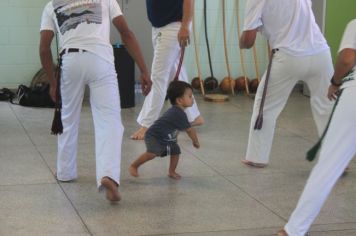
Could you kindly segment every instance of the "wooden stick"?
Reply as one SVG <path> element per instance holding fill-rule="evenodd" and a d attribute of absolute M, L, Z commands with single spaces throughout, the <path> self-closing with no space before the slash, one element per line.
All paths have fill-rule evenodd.
<path fill-rule="evenodd" d="M 245 78 L 245 86 L 247 95 L 250 95 L 249 86 L 249 82 L 246 75 L 246 71 L 244 57 L 244 51 L 241 49 L 239 49 L 240 58 L 241 64 L 240 62 L 244 78 Z M 235 2 L 235 6 L 237 18 L 237 28 L 238 38 L 238 42 L 240 42 L 241 32 L 240 20 L 239 15 L 239 9 L 240 1 L 238 0 Z"/>
<path fill-rule="evenodd" d="M 205 33 L 205 37 L 207 49 L 208 54 L 209 66 L 211 77 L 215 78 L 214 75 L 212 66 L 210 50 L 210 46 L 208 37 L 207 26 L 207 0 L 204 0 L 204 23 Z"/>
<path fill-rule="evenodd" d="M 257 54 L 257 50 L 255 44 L 253 46 L 253 52 L 254 62 L 256 74 L 256 76 L 258 80 L 258 82 L 260 82 L 260 78 L 259 67 L 259 63 Z"/>
<path fill-rule="evenodd" d="M 200 42 L 197 39 L 196 28 L 195 23 L 196 25 L 195 19 L 195 15 L 193 12 L 193 19 L 192 21 L 193 29 L 194 47 L 196 63 L 197 66 L 198 76 L 200 84 L 201 93 L 205 96 L 205 91 L 203 83 L 201 71 L 200 62 L 199 54 L 200 54 L 199 50 L 199 46 L 197 42 Z"/>
<path fill-rule="evenodd" d="M 209 63 L 210 70 L 211 74 L 211 78 L 216 79 L 214 76 L 212 66 L 210 53 L 210 49 L 208 37 L 207 26 L 207 0 L 204 0 L 204 19 L 205 37 L 207 47 Z M 226 101 L 228 100 L 228 96 L 220 94 L 208 94 L 204 96 L 204 100 L 213 101 Z"/>
<path fill-rule="evenodd" d="M 266 46 L 267 54 L 266 52 L 267 58 L 268 61 L 271 55 L 271 50 L 268 39 L 266 42 Z"/>
<path fill-rule="evenodd" d="M 234 87 L 232 82 L 231 73 L 229 62 L 227 46 L 226 28 L 226 21 L 225 4 L 225 0 L 222 0 L 222 4 L 223 22 L 223 36 L 224 42 L 225 60 L 226 66 L 227 68 L 228 78 L 230 82 L 231 93 L 234 95 Z"/>

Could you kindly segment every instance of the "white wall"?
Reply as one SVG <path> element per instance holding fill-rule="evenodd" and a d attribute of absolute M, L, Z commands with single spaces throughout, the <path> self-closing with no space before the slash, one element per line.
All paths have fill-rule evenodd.
<path fill-rule="evenodd" d="M 151 36 L 151 25 L 147 18 L 146 9 L 146 0 L 118 0 L 119 4 L 123 12 L 125 18 L 130 28 L 134 33 L 139 43 L 145 60 L 147 64 L 148 69 L 150 69 L 152 61 L 153 54 L 153 50 Z M 112 27 L 111 34 L 111 42 L 114 43 L 121 42 L 121 40 L 117 30 Z M 140 74 L 137 66 L 136 65 L 135 75 L 137 81 Z"/>
<path fill-rule="evenodd" d="M 323 33 L 325 32 L 325 23 L 326 5 L 326 1 L 324 0 L 312 0 L 312 7 L 315 17 L 316 21 L 320 28 Z"/>
<path fill-rule="evenodd" d="M 219 81 L 228 75 L 225 60 L 223 37 L 223 24 L 222 1 L 211 0 L 207 0 L 207 18 L 208 34 L 214 75 Z M 226 0 L 225 3 L 227 38 L 228 55 L 231 69 L 231 76 L 235 78 L 243 75 L 241 67 L 240 52 L 238 45 L 237 22 L 237 17 L 239 17 L 242 30 L 244 16 L 245 0 L 240 0 L 240 6 L 236 6 L 238 1 L 234 0 Z M 202 70 L 202 75 L 203 79 L 211 75 L 209 67 L 207 49 L 205 39 L 203 16 L 203 0 L 195 0 L 195 23 L 197 34 L 197 45 L 192 45 L 187 52 L 187 55 L 185 59 L 185 64 L 190 78 L 197 76 L 197 69 L 194 51 L 194 47 L 197 46 L 200 52 L 200 63 Z M 259 72 L 261 77 L 266 67 L 268 57 L 267 56 L 267 45 L 266 41 L 263 37 L 258 36 L 256 43 Z M 255 64 L 253 58 L 252 50 L 243 50 L 245 57 L 245 64 L 247 71 L 247 76 L 250 78 L 256 78 Z"/>

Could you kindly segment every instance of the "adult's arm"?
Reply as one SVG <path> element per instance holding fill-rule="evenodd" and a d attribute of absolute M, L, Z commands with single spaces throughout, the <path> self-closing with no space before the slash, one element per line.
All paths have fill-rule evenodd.
<path fill-rule="evenodd" d="M 249 30 L 243 31 L 243 32 L 240 38 L 239 47 L 242 49 L 248 49 L 252 47 L 254 45 L 256 38 L 258 30 L 256 29 L 252 29 L 254 30 Z"/>
<path fill-rule="evenodd" d="M 181 46 L 187 46 L 190 42 L 190 26 L 192 21 L 192 17 L 194 13 L 194 0 L 184 0 L 183 3 L 183 14 L 182 18 L 181 27 L 178 33 L 178 41 Z"/>
<path fill-rule="evenodd" d="M 339 86 L 335 86 L 339 84 L 341 85 L 342 84 L 342 80 L 345 75 L 352 70 L 352 69 L 356 64 L 356 49 L 346 48 L 342 50 L 339 53 L 335 66 L 335 70 L 334 74 L 332 78 L 334 85 L 332 83 L 329 87 L 328 91 L 328 95 L 327 95 L 330 100 L 332 100 L 336 98 L 337 91 L 339 90 Z"/>
<path fill-rule="evenodd" d="M 57 81 L 55 78 L 55 74 L 53 65 L 53 61 L 51 49 L 51 43 L 53 39 L 54 35 L 54 32 L 50 30 L 42 30 L 40 33 L 40 42 L 39 49 L 40 59 L 42 66 L 50 81 L 50 95 L 53 101 L 56 101 L 56 97 Z"/>
<path fill-rule="evenodd" d="M 335 65 L 335 71 L 333 76 L 333 80 L 336 84 L 340 84 L 343 78 L 356 64 L 356 49 L 346 48 L 339 52 L 339 54 Z"/>

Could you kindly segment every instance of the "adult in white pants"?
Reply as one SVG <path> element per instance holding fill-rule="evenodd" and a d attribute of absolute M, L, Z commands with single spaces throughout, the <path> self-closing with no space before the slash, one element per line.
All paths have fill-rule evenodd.
<path fill-rule="evenodd" d="M 356 109 L 355 105 L 356 97 L 356 18 L 347 25 L 341 44 L 338 58 L 336 63 L 334 76 L 332 77 L 328 92 L 329 99 L 335 99 L 340 87 L 343 90 L 336 107 L 330 124 L 323 142 L 318 162 L 313 169 L 297 205 L 284 229 L 279 232 L 279 236 L 304 236 L 315 219 L 333 187 L 346 168 L 356 152 Z"/>
<path fill-rule="evenodd" d="M 142 140 L 146 131 L 158 118 L 163 107 L 169 82 L 172 81 L 177 70 L 181 50 L 181 46 L 187 46 L 189 39 L 191 20 L 194 9 L 193 0 L 146 0 L 148 18 L 152 25 L 152 38 L 154 50 L 154 54 L 151 71 L 151 78 L 153 83 L 152 90 L 145 99 L 143 106 L 137 120 L 141 128 L 130 137 L 136 140 Z M 196 103 L 191 107 L 185 110 L 189 121 L 194 125 L 200 125 L 204 122 L 201 116 Z M 178 79 L 183 81 L 188 82 L 188 78 L 183 65 Z"/>
<path fill-rule="evenodd" d="M 94 124 L 95 134 L 96 177 L 98 189 L 106 189 L 106 198 L 111 201 L 119 201 L 121 198 L 118 191 L 120 181 L 121 146 L 124 128 L 121 121 L 120 110 L 120 101 L 117 78 L 114 63 L 113 49 L 109 40 L 111 22 L 115 25 L 121 36 L 123 42 L 141 70 L 141 81 L 143 85 L 143 93 L 147 94 L 150 90 L 151 82 L 139 46 L 135 37 L 128 27 L 118 4 L 115 0 L 99 1 L 94 0 L 86 1 L 77 0 L 64 2 L 60 0 L 53 0 L 48 3 L 43 12 L 41 26 L 40 56 L 42 65 L 50 80 L 51 84 L 50 94 L 53 100 L 57 100 L 56 93 L 58 88 L 61 94 L 63 133 L 58 136 L 58 150 L 56 178 L 60 181 L 70 181 L 77 178 L 77 166 L 76 162 L 78 141 L 78 133 L 80 117 L 85 85 L 89 85 L 90 91 L 90 101 Z M 54 36 L 54 32 L 58 34 L 61 59 L 61 68 L 60 89 L 58 85 L 58 80 L 54 77 L 52 56 L 50 46 Z"/>
<path fill-rule="evenodd" d="M 276 122 L 279 115 L 285 106 L 288 98 L 295 85 L 298 81 L 304 81 L 308 85 L 311 95 L 310 101 L 313 115 L 319 135 L 325 126 L 331 110 L 332 104 L 325 96 L 325 92 L 328 86 L 330 78 L 333 72 L 332 61 L 329 48 L 326 41 L 316 23 L 312 10 L 310 0 L 276 0 L 272 1 L 262 0 L 247 0 L 245 16 L 244 30 L 240 40 L 240 48 L 251 48 L 255 42 L 258 31 L 262 33 L 267 39 L 272 49 L 280 49 L 274 54 L 263 112 L 263 125 L 261 130 L 254 130 L 254 126 L 259 110 L 266 76 L 266 72 L 262 78 L 256 94 L 250 126 L 248 145 L 245 159 L 241 161 L 249 166 L 258 167 L 265 167 L 269 161 L 269 157 L 271 150 Z"/>

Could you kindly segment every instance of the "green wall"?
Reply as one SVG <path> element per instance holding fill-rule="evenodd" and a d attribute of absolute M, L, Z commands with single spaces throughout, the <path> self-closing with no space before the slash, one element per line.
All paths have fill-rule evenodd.
<path fill-rule="evenodd" d="M 330 45 L 332 54 L 334 59 L 335 59 L 339 47 L 340 41 L 347 23 L 352 19 L 356 18 L 356 0 L 326 0 L 326 10 L 325 31 L 325 35 L 329 45 Z"/>

